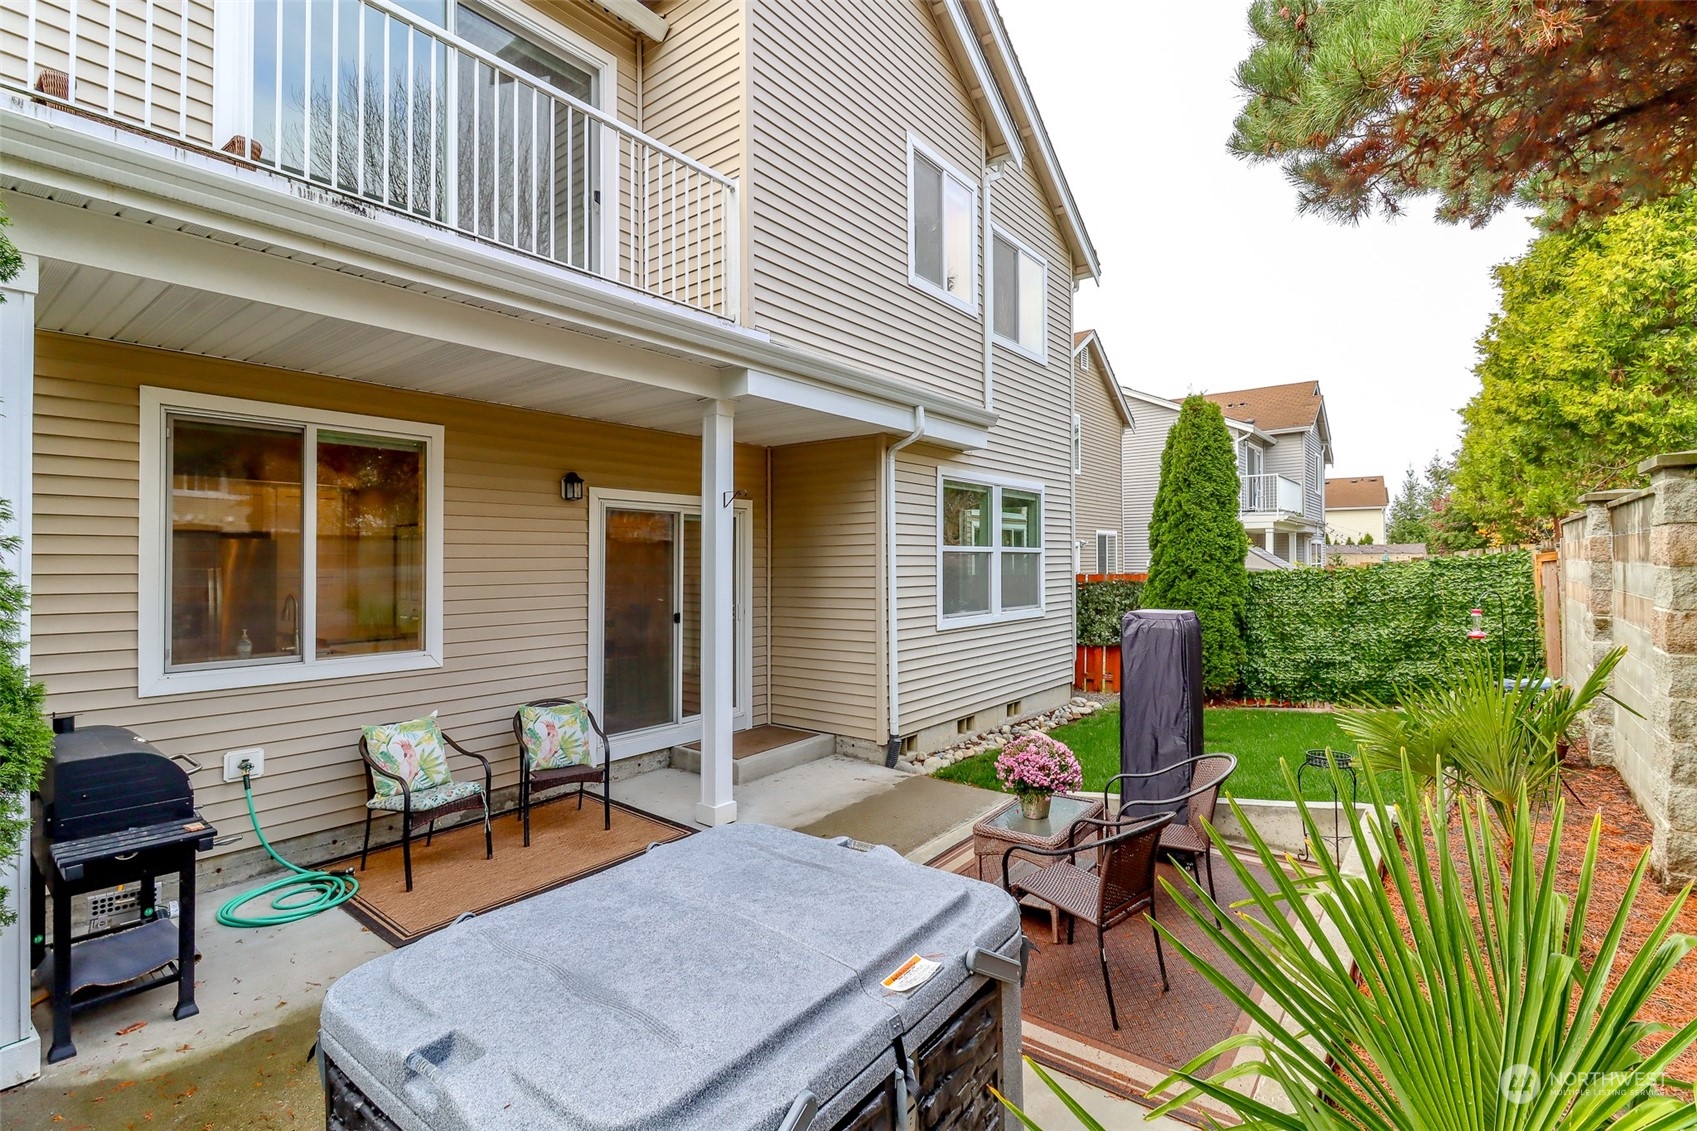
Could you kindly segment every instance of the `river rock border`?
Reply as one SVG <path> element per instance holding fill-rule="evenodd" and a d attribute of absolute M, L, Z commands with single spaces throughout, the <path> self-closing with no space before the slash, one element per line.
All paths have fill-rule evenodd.
<path fill-rule="evenodd" d="M 903 753 L 897 766 L 910 772 L 930 774 L 963 760 L 991 750 L 999 750 L 1014 737 L 1030 733 L 1047 733 L 1056 728 L 1092 715 L 1105 708 L 1106 704 L 1083 696 L 1076 696 L 1066 704 L 1048 711 L 1022 716 L 991 729 L 962 736 L 954 745 L 927 753 Z"/>

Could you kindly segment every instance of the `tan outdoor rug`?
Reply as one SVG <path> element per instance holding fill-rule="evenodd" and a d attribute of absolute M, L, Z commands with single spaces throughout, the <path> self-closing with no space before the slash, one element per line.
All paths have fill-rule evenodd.
<path fill-rule="evenodd" d="M 1026 1056 L 1117 1095 L 1153 1106 L 1146 1094 L 1166 1075 L 1222 1039 L 1247 1027 L 1248 1018 L 1170 946 L 1165 949 L 1171 991 L 1162 992 L 1151 930 L 1141 915 L 1112 929 L 1106 936 L 1121 1029 L 1111 1029 L 1095 946 L 1095 928 L 1078 924 L 1072 944 L 1051 942 L 1051 918 L 1046 910 L 1027 909 L 1023 917 L 1026 934 L 1035 945 L 1022 995 L 1023 1048 Z M 1163 891 L 1157 897 L 1157 917 L 1200 954 L 1213 957 L 1218 951 Z M 930 862 L 930 866 L 977 878 L 970 838 Z M 1224 863 L 1216 858 L 1214 871 L 1220 898 L 1228 902 L 1246 894 Z M 1199 1122 L 1200 1113 L 1231 1123 L 1229 1113 L 1201 1105 L 1179 1117 Z M 1240 985 L 1249 985 L 1245 976 L 1222 961 L 1221 966 Z M 1000 882 L 994 866 L 986 860 L 984 880 Z M 1177 884 L 1178 877 L 1169 864 L 1161 864 L 1162 874 Z"/>
<path fill-rule="evenodd" d="M 523 846 L 521 821 L 516 813 L 499 814 L 494 820 L 494 858 L 487 860 L 481 821 L 438 832 L 427 848 L 421 829 L 412 842 L 413 891 L 405 891 L 402 852 L 399 843 L 371 852 L 366 869 L 355 873 L 360 885 L 358 895 L 343 908 L 393 946 L 401 946 L 448 925 L 462 913 L 489 911 L 601 871 L 642 853 L 652 843 L 677 840 L 693 830 L 613 801 L 610 830 L 603 831 L 600 799 L 588 795 L 580 812 L 575 794 L 532 808 L 530 847 Z M 358 854 L 325 866 L 327 870 L 359 866 Z"/>

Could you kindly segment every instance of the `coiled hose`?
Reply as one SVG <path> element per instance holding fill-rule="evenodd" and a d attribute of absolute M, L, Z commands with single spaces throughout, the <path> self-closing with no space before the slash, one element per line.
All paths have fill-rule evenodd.
<path fill-rule="evenodd" d="M 267 840 L 261 828 L 254 805 L 249 774 L 244 772 L 242 780 L 247 807 L 256 836 L 271 858 L 291 873 L 230 899 L 218 909 L 216 921 L 223 926 L 238 928 L 257 928 L 284 925 L 302 920 L 344 903 L 356 896 L 359 885 L 351 870 L 335 873 L 302 868 L 281 857 Z M 241 915 L 240 910 L 245 904 L 271 896 L 269 913 Z"/>

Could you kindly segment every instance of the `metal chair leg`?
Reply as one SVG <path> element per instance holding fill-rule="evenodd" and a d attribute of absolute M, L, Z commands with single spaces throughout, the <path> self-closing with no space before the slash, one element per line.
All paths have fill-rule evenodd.
<path fill-rule="evenodd" d="M 410 854 L 410 845 L 411 825 L 410 812 L 403 815 L 403 859 L 405 882 L 405 891 L 411 892 L 413 888 Z"/>
<path fill-rule="evenodd" d="M 1205 864 L 1208 890 L 1211 898 L 1217 902 L 1217 893 L 1215 887 L 1212 869 L 1212 851 L 1210 850 L 1206 853 L 1205 860 Z"/>
<path fill-rule="evenodd" d="M 431 845 L 433 839 L 434 819 L 431 819 L 427 825 L 427 835 L 425 843 L 427 847 Z"/>
<path fill-rule="evenodd" d="M 581 812 L 583 804 L 585 790 L 583 782 L 580 782 L 577 794 L 577 809 Z"/>
<path fill-rule="evenodd" d="M 1116 1032 L 1119 1028 L 1116 1007 L 1112 989 L 1106 952 L 1104 934 L 1102 928 L 1097 925 L 1099 958 L 1110 1015 L 1111 1026 Z"/>
<path fill-rule="evenodd" d="M 484 821 L 486 845 L 486 859 L 492 859 L 493 853 L 492 830 L 492 817 L 488 795 L 484 794 Z"/>
<path fill-rule="evenodd" d="M 520 782 L 520 801 L 521 817 L 523 828 L 523 847 L 530 847 L 530 790 L 527 778 Z"/>
<path fill-rule="evenodd" d="M 1154 937 L 1158 966 L 1162 981 L 1163 993 L 1169 992 L 1170 988 L 1164 960 L 1164 953 L 1160 933 L 1154 924 L 1153 908 L 1151 911 L 1151 928 Z"/>
<path fill-rule="evenodd" d="M 366 810 L 365 827 L 360 866 L 360 870 L 364 871 L 366 867 L 370 840 L 373 815 L 373 810 L 368 806 Z"/>

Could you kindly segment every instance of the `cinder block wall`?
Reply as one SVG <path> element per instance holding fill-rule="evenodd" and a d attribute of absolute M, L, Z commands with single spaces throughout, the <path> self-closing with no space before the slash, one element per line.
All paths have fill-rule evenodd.
<path fill-rule="evenodd" d="M 1697 878 L 1697 451 L 1656 456 L 1639 467 L 1652 481 L 1645 491 L 1599 493 L 1583 497 L 1584 511 L 1566 518 L 1561 527 L 1562 631 L 1566 677 L 1573 684 L 1586 680 L 1598 659 L 1615 647 L 1626 647 L 1627 655 L 1615 672 L 1611 691 L 1629 711 L 1600 703 L 1583 722 L 1593 762 L 1614 764 L 1653 824 L 1652 867 L 1666 881 Z"/>

